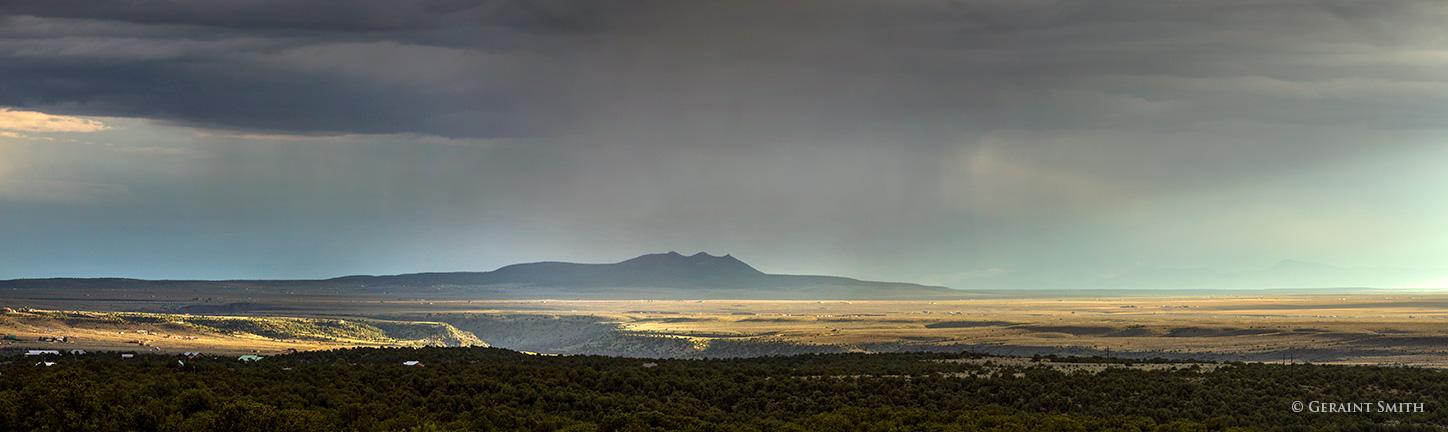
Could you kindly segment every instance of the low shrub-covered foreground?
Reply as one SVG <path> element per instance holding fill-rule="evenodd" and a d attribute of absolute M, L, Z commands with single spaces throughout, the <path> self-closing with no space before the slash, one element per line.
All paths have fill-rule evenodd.
<path fill-rule="evenodd" d="M 1064 431 L 1319 430 L 1443 430 L 1448 423 L 1448 380 L 1442 372 L 1422 369 L 1304 365 L 1232 364 L 1211 370 L 1110 368 L 1098 373 L 1063 373 L 1044 361 L 1026 367 L 940 360 L 975 357 L 971 354 L 838 354 L 718 360 L 647 360 L 592 356 L 535 356 L 493 348 L 367 348 L 277 356 L 254 362 L 220 358 L 139 355 L 127 360 L 114 353 L 8 358 L 0 370 L 0 430 L 318 431 L 477 430 L 655 431 L 659 430 L 756 431 Z M 1334 413 L 1293 412 L 1293 402 L 1374 403 L 1374 412 Z M 1422 403 L 1422 412 L 1376 413 L 1378 403 Z M 39 361 L 56 361 L 54 366 L 35 366 Z M 422 361 L 420 366 L 404 366 L 403 361 Z"/>

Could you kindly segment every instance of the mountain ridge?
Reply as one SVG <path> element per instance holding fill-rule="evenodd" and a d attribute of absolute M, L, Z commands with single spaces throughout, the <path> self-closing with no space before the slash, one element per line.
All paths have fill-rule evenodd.
<path fill-rule="evenodd" d="M 649 254 L 614 263 L 598 264 L 549 261 L 514 264 L 483 272 L 431 272 L 390 275 L 354 275 L 323 279 L 299 280 L 241 280 L 219 281 L 152 280 L 111 278 L 71 278 L 0 280 L 0 289 L 25 289 L 146 288 L 165 287 L 215 291 L 254 289 L 340 294 L 383 293 L 390 295 L 438 296 L 485 299 L 573 298 L 586 299 L 699 299 L 720 298 L 743 299 L 940 299 L 968 294 L 951 288 L 910 283 L 866 281 L 836 276 L 766 274 L 728 254 L 716 256 L 703 252 L 688 256 L 672 252 Z"/>
<path fill-rule="evenodd" d="M 830 286 L 871 287 L 885 289 L 916 289 L 945 293 L 957 291 L 946 287 L 899 282 L 866 281 L 838 276 L 769 274 L 764 273 L 728 254 L 715 256 L 702 252 L 687 256 L 672 251 L 667 253 L 648 254 L 611 264 L 572 263 L 553 261 L 513 264 L 488 272 L 417 273 L 388 276 L 347 276 L 329 280 L 364 281 L 375 283 L 449 285 L 494 285 L 513 284 L 529 286 L 588 288 L 614 287 L 696 289 L 755 289 L 778 288 L 782 285 L 794 285 L 798 288 Z"/>

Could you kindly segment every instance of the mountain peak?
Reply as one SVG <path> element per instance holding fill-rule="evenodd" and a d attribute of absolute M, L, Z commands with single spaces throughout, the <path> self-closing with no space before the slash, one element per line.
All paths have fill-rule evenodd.
<path fill-rule="evenodd" d="M 693 255 L 685 256 L 674 251 L 666 253 L 644 255 L 618 263 L 621 265 L 630 267 L 647 268 L 656 271 L 668 269 L 682 269 L 687 268 L 691 271 L 706 271 L 712 273 L 725 273 L 758 275 L 763 273 L 730 255 L 713 256 L 705 252 L 699 252 Z"/>
<path fill-rule="evenodd" d="M 728 254 L 718 256 L 714 256 L 704 252 L 700 252 L 688 257 L 689 259 L 697 261 L 706 261 L 710 260 L 725 261 L 738 261 L 737 259 Z"/>

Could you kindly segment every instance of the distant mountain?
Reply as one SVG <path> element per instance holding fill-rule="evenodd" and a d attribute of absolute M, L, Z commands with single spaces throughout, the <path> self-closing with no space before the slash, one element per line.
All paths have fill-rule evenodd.
<path fill-rule="evenodd" d="M 744 288 L 765 285 L 769 276 L 729 255 L 717 257 L 702 253 L 686 256 L 673 252 L 645 255 L 615 264 L 583 264 L 560 262 L 542 262 L 510 265 L 488 272 L 424 273 L 390 276 L 351 276 L 333 279 L 334 281 L 417 286 L 459 285 L 519 285 L 557 287 L 646 287 L 669 288 Z"/>
<path fill-rule="evenodd" d="M 401 296 L 492 299 L 744 299 L 794 300 L 941 299 L 959 298 L 969 293 L 944 287 L 904 283 L 863 281 L 844 277 L 766 274 L 730 255 L 714 256 L 702 252 L 691 256 L 670 252 L 641 256 L 613 264 L 586 264 L 559 262 L 542 262 L 510 265 L 488 272 L 419 273 L 384 276 L 348 276 L 323 280 L 187 281 L 159 281 L 128 279 L 31 279 L 0 281 L 0 289 L 23 290 L 197 290 L 203 292 L 222 292 L 233 290 L 295 294 L 383 294 Z"/>
<path fill-rule="evenodd" d="M 950 288 L 906 283 L 864 281 L 841 277 L 766 274 L 730 255 L 714 256 L 701 252 L 690 256 L 669 252 L 641 256 L 614 264 L 584 264 L 560 262 L 542 262 L 510 265 L 489 272 L 427 273 L 386 276 L 350 276 L 330 280 L 343 283 L 402 287 L 447 286 L 514 287 L 512 291 L 535 289 L 568 294 L 612 297 L 610 289 L 624 289 L 626 293 L 651 289 L 666 298 L 755 298 L 768 299 L 791 298 L 936 298 L 964 293 Z"/>

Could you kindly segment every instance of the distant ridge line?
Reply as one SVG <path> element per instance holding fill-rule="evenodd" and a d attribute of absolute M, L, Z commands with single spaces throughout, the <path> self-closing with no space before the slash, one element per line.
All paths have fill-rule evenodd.
<path fill-rule="evenodd" d="M 717 256 L 702 252 L 687 256 L 672 250 L 666 253 L 647 254 L 616 263 L 590 264 L 549 261 L 508 265 L 488 272 L 432 272 L 377 276 L 355 275 L 313 280 L 152 280 L 113 278 L 55 278 L 0 281 L 0 289 L 21 289 L 185 288 L 210 292 L 224 292 L 241 288 L 294 293 L 360 294 L 369 293 L 436 298 L 440 294 L 450 297 L 483 299 L 580 298 L 694 299 L 699 298 L 772 299 L 927 299 L 955 298 L 968 293 L 944 287 L 900 282 L 867 281 L 835 276 L 766 274 L 729 254 Z"/>

